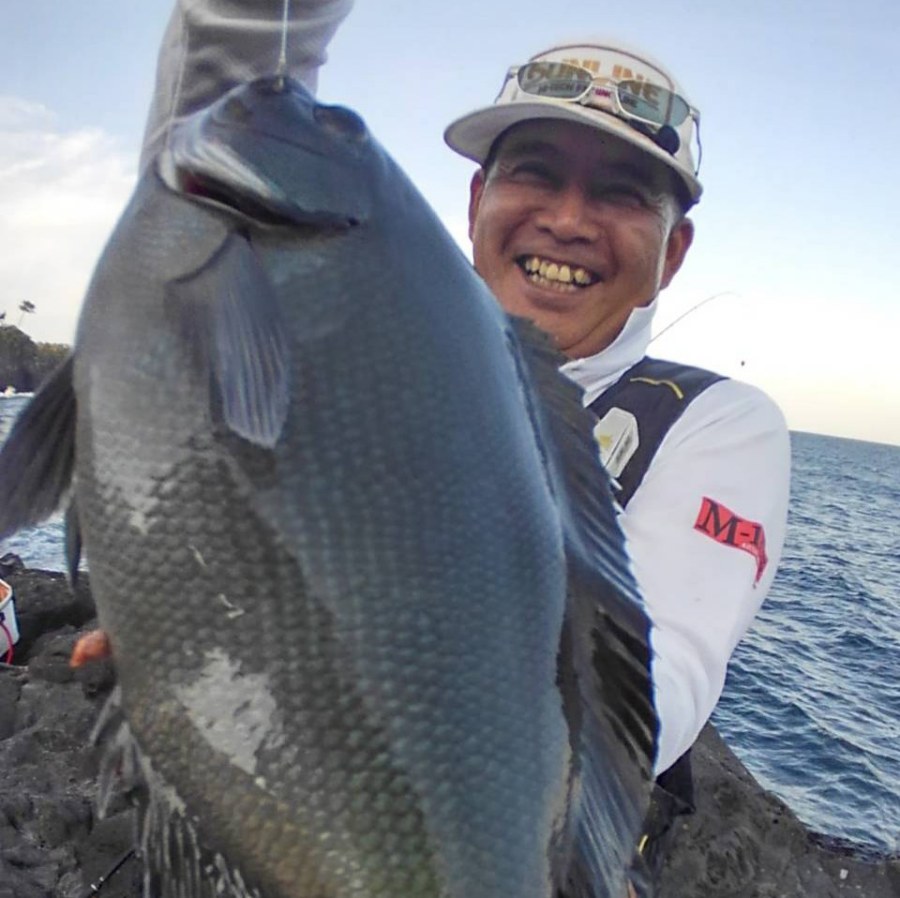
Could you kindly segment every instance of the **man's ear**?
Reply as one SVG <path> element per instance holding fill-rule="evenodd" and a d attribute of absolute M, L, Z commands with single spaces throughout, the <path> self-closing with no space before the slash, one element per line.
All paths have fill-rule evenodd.
<path fill-rule="evenodd" d="M 668 239 L 666 248 L 660 289 L 666 288 L 681 267 L 693 240 L 694 234 L 694 225 L 691 219 L 683 218 L 674 225 Z"/>
<path fill-rule="evenodd" d="M 479 207 L 485 184 L 486 175 L 484 169 L 479 168 L 472 177 L 470 184 L 470 195 L 468 211 L 468 233 L 470 240 L 474 240 L 474 229 L 477 212 Z"/>

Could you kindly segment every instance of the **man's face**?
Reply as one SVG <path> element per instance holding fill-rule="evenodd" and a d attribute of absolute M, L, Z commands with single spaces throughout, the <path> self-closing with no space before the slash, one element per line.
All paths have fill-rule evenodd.
<path fill-rule="evenodd" d="M 490 172 L 478 171 L 472 180 L 469 219 L 475 267 L 508 312 L 529 318 L 554 337 L 560 350 L 572 358 L 589 356 L 608 346 L 620 332 L 633 308 L 649 304 L 679 269 L 693 236 L 692 222 L 682 219 L 672 198 L 671 174 L 666 166 L 631 145 L 587 126 L 565 121 L 535 120 L 512 127 L 503 137 Z"/>

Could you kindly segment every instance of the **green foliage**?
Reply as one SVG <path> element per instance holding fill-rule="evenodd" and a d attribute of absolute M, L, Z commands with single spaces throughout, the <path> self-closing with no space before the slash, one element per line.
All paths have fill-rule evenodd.
<path fill-rule="evenodd" d="M 36 344 L 37 356 L 34 372 L 35 385 L 38 386 L 52 373 L 71 351 L 71 347 L 65 344 L 44 343 L 40 342 Z"/>
<path fill-rule="evenodd" d="M 29 392 L 35 390 L 63 359 L 71 348 L 63 344 L 36 343 L 18 327 L 0 324 L 0 392 L 10 385 L 18 392 Z"/>

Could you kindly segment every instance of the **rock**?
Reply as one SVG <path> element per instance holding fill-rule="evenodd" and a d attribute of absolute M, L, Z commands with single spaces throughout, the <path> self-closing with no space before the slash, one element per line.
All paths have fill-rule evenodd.
<path fill-rule="evenodd" d="M 14 588 L 21 635 L 13 666 L 0 666 L 0 898 L 48 898 L 83 898 L 92 882 L 100 880 L 132 844 L 134 831 L 131 815 L 98 822 L 94 812 L 96 758 L 89 736 L 112 682 L 106 664 L 74 673 L 67 664 L 76 637 L 91 628 L 95 613 L 86 577 L 74 595 L 62 574 L 24 570 L 9 556 L 3 558 L 3 576 Z M 140 895 L 139 881 L 124 868 L 103 888 L 103 898 L 129 898 Z"/>
<path fill-rule="evenodd" d="M 663 868 L 658 898 L 828 898 L 853 895 L 868 898 L 898 898 L 900 894 L 900 857 L 878 857 L 866 847 L 841 843 L 811 832 L 779 798 L 764 790 L 711 726 L 706 726 L 692 752 L 697 812 L 677 819 Z"/>
<path fill-rule="evenodd" d="M 73 596 L 61 574 L 26 570 L 7 557 L 0 559 L 1 575 L 14 586 L 22 636 L 13 666 L 0 666 L 0 898 L 82 898 L 103 879 L 101 898 L 137 898 L 142 894 L 140 860 L 129 855 L 134 843 L 134 813 L 120 801 L 111 806 L 119 811 L 102 821 L 94 813 L 96 758 L 90 743 L 91 730 L 113 681 L 109 663 L 90 665 L 72 676 L 67 659 L 76 638 L 94 624 L 94 609 L 86 576 Z M 677 821 L 664 867 L 658 898 L 850 898 L 898 898 L 900 894 L 900 858 L 875 857 L 858 847 L 811 833 L 779 799 L 764 791 L 711 727 L 705 729 L 693 752 L 698 811 Z"/>
<path fill-rule="evenodd" d="M 12 675 L 4 676 L 0 675 L 0 742 L 12 735 L 15 727 L 16 709 L 21 690 L 21 679 Z"/>
<path fill-rule="evenodd" d="M 71 590 L 63 573 L 26 570 L 15 570 L 15 564 L 9 561 L 4 566 L 10 571 L 2 576 L 13 586 L 15 593 L 16 614 L 20 635 L 15 651 L 19 663 L 28 662 L 30 651 L 39 638 L 49 636 L 67 626 L 76 632 L 97 615 L 90 592 L 88 575 L 80 574 L 76 590 Z"/>
<path fill-rule="evenodd" d="M 103 898 L 137 898 L 142 895 L 142 868 L 137 859 L 128 856 L 134 845 L 135 822 L 133 812 L 127 809 L 106 819 L 97 821 L 90 834 L 90 838 L 82 840 L 78 847 L 78 859 L 85 886 L 105 881 L 101 894 Z M 112 873 L 113 867 L 127 857 L 120 869 Z M 83 888 L 79 895 L 85 894 Z"/>
<path fill-rule="evenodd" d="M 11 552 L 3 555 L 0 559 L 0 577 L 8 577 L 13 574 L 25 572 L 25 568 L 24 564 L 19 556 Z"/>

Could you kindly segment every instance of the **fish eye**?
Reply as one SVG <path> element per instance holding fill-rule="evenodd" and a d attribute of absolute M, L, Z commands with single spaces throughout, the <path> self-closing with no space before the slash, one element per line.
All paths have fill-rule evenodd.
<path fill-rule="evenodd" d="M 252 111 L 244 101 L 238 97 L 235 96 L 228 98 L 223 108 L 223 113 L 229 118 L 241 122 L 245 121 L 252 117 Z"/>
<path fill-rule="evenodd" d="M 316 123 L 330 131 L 337 136 L 349 140 L 361 142 L 366 139 L 368 133 L 365 123 L 360 116 L 346 107 L 334 105 L 315 105 L 313 113 Z"/>

